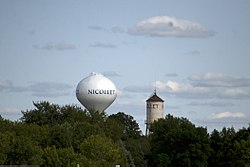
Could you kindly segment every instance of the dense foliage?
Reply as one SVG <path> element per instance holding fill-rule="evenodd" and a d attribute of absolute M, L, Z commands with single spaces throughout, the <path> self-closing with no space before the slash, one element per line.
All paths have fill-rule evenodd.
<path fill-rule="evenodd" d="M 151 129 L 152 135 L 150 136 L 151 152 L 150 166 L 169 166 L 188 167 L 203 166 L 207 166 L 207 161 L 211 151 L 210 147 L 209 138 L 206 129 L 202 128 L 197 128 L 190 122 L 186 119 L 175 118 L 171 115 L 167 115 L 165 119 L 161 119 L 156 123 L 152 125 Z"/>
<path fill-rule="evenodd" d="M 34 103 L 35 109 L 24 111 L 21 120 L 15 122 L 3 119 L 0 115 L 0 165 L 20 165 L 20 164 L 58 167 L 65 166 L 95 167 L 104 166 L 110 167 L 119 164 L 122 166 L 156 167 L 175 166 L 195 167 L 212 166 L 224 167 L 225 166 L 250 166 L 250 127 L 241 129 L 237 132 L 232 128 L 223 128 L 221 131 L 215 130 L 209 135 L 204 127 L 197 127 L 185 118 L 177 118 L 170 115 L 153 123 L 150 128 L 150 136 L 144 136 L 132 116 L 120 112 L 109 116 L 104 113 L 83 110 L 77 106 L 71 105 L 61 106 L 47 102 L 38 102 Z"/>

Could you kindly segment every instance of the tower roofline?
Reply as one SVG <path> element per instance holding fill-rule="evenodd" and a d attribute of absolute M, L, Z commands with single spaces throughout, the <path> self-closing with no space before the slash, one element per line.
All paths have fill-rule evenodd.
<path fill-rule="evenodd" d="M 162 100 L 158 95 L 157 97 L 156 91 L 157 90 L 155 90 L 153 95 L 148 99 L 147 98 L 146 102 L 164 102 L 163 98 Z"/>

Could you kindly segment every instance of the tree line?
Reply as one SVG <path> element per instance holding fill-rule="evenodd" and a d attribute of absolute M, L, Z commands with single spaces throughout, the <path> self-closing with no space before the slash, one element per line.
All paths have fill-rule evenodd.
<path fill-rule="evenodd" d="M 150 127 L 150 132 L 149 136 L 144 136 L 137 123 L 132 116 L 120 112 L 108 116 L 105 112 L 86 111 L 75 105 L 68 105 L 60 106 L 56 104 L 52 104 L 46 101 L 34 103 L 35 108 L 30 110 L 22 111 L 23 116 L 17 121 L 6 120 L 0 116 L 0 165 L 38 165 L 42 167 L 59 167 L 64 166 L 69 167 L 73 166 L 88 167 L 109 167 L 117 165 L 128 167 L 138 166 L 139 167 L 193 167 L 214 166 L 223 167 L 227 166 L 231 167 L 250 166 L 250 127 L 241 129 L 236 132 L 233 128 L 224 128 L 220 131 L 214 130 L 210 135 L 205 127 L 197 127 L 187 119 L 175 117 L 169 114 L 164 118 L 154 122 Z"/>

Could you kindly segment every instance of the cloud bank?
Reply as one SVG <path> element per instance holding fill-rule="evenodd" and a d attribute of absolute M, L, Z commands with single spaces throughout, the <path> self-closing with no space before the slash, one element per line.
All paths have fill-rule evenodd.
<path fill-rule="evenodd" d="M 214 35 L 214 32 L 207 30 L 205 27 L 198 23 L 193 21 L 178 19 L 174 17 L 164 16 L 155 16 L 157 17 L 152 17 L 145 20 L 143 20 L 137 23 L 134 27 L 130 28 L 129 27 L 128 33 L 131 35 L 141 35 L 145 36 L 162 37 L 176 37 L 197 38 L 202 38 L 209 37 Z"/>
<path fill-rule="evenodd" d="M 164 75 L 167 77 L 177 77 L 179 75 L 175 73 L 168 73 Z"/>
<path fill-rule="evenodd" d="M 104 76 L 111 77 L 120 77 L 121 75 L 114 71 L 105 71 L 102 73 Z"/>
<path fill-rule="evenodd" d="M 39 45 L 33 45 L 34 50 L 35 49 L 46 50 L 51 51 L 55 50 L 58 51 L 71 50 L 76 49 L 75 45 L 63 42 L 57 43 L 50 42 L 46 44 L 41 46 Z"/>
<path fill-rule="evenodd" d="M 57 97 L 70 95 L 71 91 L 70 91 L 72 87 L 69 85 L 64 83 L 54 82 L 38 82 L 33 84 L 28 87 L 31 92 L 33 96 L 42 97 Z"/>
<path fill-rule="evenodd" d="M 181 19 L 178 19 L 174 17 L 166 16 L 157 16 L 149 18 L 148 18 L 144 20 L 140 21 L 133 26 L 127 29 L 119 26 L 113 26 L 111 29 L 97 25 L 88 26 L 88 28 L 95 31 L 99 31 L 111 33 L 126 33 L 130 35 L 139 36 L 161 37 L 170 37 L 191 38 L 203 38 L 210 37 L 215 35 L 215 32 L 207 29 L 207 28 L 201 25 L 200 23 L 193 21 Z M 199 50 L 194 52 L 188 53 L 189 54 L 195 55 L 200 54 Z M 94 43 L 93 46 L 95 46 Z"/>
<path fill-rule="evenodd" d="M 206 124 L 214 124 L 218 125 L 220 124 L 224 127 L 236 127 L 241 128 L 242 125 L 245 124 L 247 125 L 248 124 L 250 119 L 245 113 L 241 112 L 232 112 L 226 111 L 224 112 L 212 113 L 204 120 Z"/>
<path fill-rule="evenodd" d="M 2 108 L 0 108 L 0 115 L 14 115 L 21 114 L 21 110 L 16 108 L 4 107 Z"/>
<path fill-rule="evenodd" d="M 136 93 L 149 92 L 154 87 L 161 93 L 171 97 L 182 98 L 206 99 L 210 98 L 219 99 L 250 99 L 250 77 L 236 77 L 228 76 L 224 74 L 220 73 L 212 73 L 210 72 L 202 75 L 196 75 L 190 76 L 186 82 L 180 82 L 172 80 L 162 81 L 157 81 L 151 86 L 141 86 L 131 85 L 124 88 L 123 90 L 129 92 L 138 92 Z"/>
<path fill-rule="evenodd" d="M 88 26 L 89 29 L 97 31 L 101 31 L 108 32 L 108 29 L 105 28 L 101 26 L 95 25 L 91 25 L 93 26 Z"/>
<path fill-rule="evenodd" d="M 236 105 L 233 103 L 228 102 L 216 101 L 212 101 L 210 102 L 192 102 L 187 105 L 192 106 L 202 106 L 217 107 L 224 107 L 231 106 L 229 107 L 234 106 Z"/>
<path fill-rule="evenodd" d="M 241 112 L 221 112 L 219 113 L 214 113 L 209 116 L 210 119 L 216 120 L 221 119 L 233 118 L 244 119 L 248 117 L 243 113 Z"/>
<path fill-rule="evenodd" d="M 13 87 L 13 85 L 11 81 L 7 80 L 0 80 L 0 91 L 3 91 L 8 89 L 12 87 Z"/>
<path fill-rule="evenodd" d="M 27 86 L 15 86 L 11 81 L 5 80 L 0 80 L 0 92 L 6 92 L 13 93 L 22 92 L 26 92 L 30 93 L 34 96 L 41 97 L 57 97 L 70 95 L 72 91 L 72 86 L 64 83 L 56 82 L 39 82 L 33 83 Z"/>
<path fill-rule="evenodd" d="M 196 75 L 189 77 L 189 79 L 195 86 L 210 87 L 250 87 L 250 77 L 234 77 L 228 76 L 224 74 L 220 73 L 207 73 L 203 75 Z"/>
<path fill-rule="evenodd" d="M 88 46 L 93 47 L 108 48 L 116 48 L 117 46 L 113 44 L 109 43 L 98 42 L 95 42 L 95 43 Z"/>

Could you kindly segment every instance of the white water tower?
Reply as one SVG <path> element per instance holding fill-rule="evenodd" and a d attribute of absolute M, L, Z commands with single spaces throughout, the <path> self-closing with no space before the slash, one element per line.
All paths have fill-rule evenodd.
<path fill-rule="evenodd" d="M 112 81 L 101 74 L 100 73 L 92 72 L 89 76 L 80 81 L 76 89 L 76 96 L 79 101 L 87 110 L 92 111 L 90 110 L 102 112 L 112 104 L 116 98 L 117 94 L 117 90 L 116 87 Z"/>
<path fill-rule="evenodd" d="M 156 90 L 153 95 L 148 99 L 146 101 L 146 122 L 145 120 L 146 128 L 146 135 L 149 135 L 149 130 L 150 126 L 153 122 L 159 120 L 157 119 L 163 118 L 164 108 L 164 100 L 162 100 L 158 95 L 157 97 Z"/>

